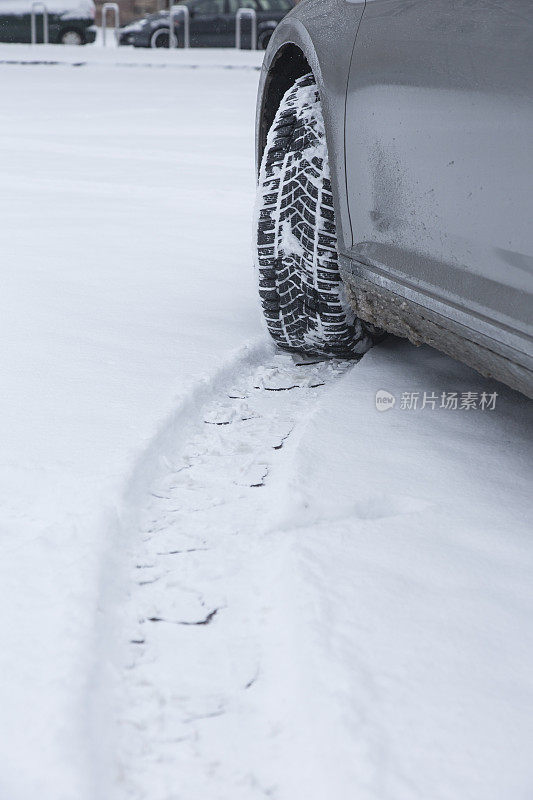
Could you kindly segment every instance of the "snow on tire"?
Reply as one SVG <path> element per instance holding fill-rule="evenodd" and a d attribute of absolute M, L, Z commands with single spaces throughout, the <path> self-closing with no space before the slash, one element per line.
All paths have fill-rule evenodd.
<path fill-rule="evenodd" d="M 318 90 L 313 76 L 309 74 L 297 80 L 284 96 L 269 132 L 260 171 L 255 218 L 256 255 L 261 303 L 269 332 L 280 347 L 301 352 L 346 358 L 360 356 L 372 346 L 372 328 L 356 318 L 346 299 L 338 268 L 337 237 L 324 124 Z"/>

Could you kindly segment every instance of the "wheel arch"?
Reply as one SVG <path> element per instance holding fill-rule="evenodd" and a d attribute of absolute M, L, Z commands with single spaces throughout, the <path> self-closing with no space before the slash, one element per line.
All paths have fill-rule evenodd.
<path fill-rule="evenodd" d="M 61 42 L 63 35 L 68 32 L 75 32 L 79 34 L 81 38 L 81 43 L 84 44 L 86 43 L 86 38 L 85 31 L 80 24 L 72 23 L 68 21 L 65 21 L 60 24 L 59 29 L 57 36 L 57 41 Z"/>
<path fill-rule="evenodd" d="M 351 228 L 347 204 L 344 131 L 346 94 L 350 59 L 359 18 L 352 7 L 348 7 L 348 14 L 355 14 L 352 25 L 348 24 L 345 17 L 347 4 L 338 0 L 324 0 L 324 8 L 320 7 L 319 15 L 310 16 L 307 9 L 313 11 L 317 4 L 299 4 L 276 28 L 266 52 L 260 79 L 256 121 L 256 167 L 258 176 L 268 132 L 283 96 L 296 79 L 310 71 L 314 76 L 321 99 L 329 157 L 338 233 L 339 250 L 346 252 L 352 243 Z M 338 31 L 338 48 L 331 46 L 331 28 Z M 328 23 L 329 32 L 323 27 L 326 19 Z"/>
<path fill-rule="evenodd" d="M 286 43 L 276 51 L 270 65 L 269 71 L 265 74 L 258 109 L 257 132 L 257 158 L 256 165 L 258 171 L 266 144 L 268 133 L 284 95 L 297 79 L 312 71 L 303 51 L 295 43 Z"/>
<path fill-rule="evenodd" d="M 152 42 L 156 41 L 159 36 L 163 34 L 169 37 L 170 33 L 170 24 L 160 24 L 158 27 L 154 28 L 150 34 L 149 39 L 149 48 L 154 48 L 157 46 Z"/>

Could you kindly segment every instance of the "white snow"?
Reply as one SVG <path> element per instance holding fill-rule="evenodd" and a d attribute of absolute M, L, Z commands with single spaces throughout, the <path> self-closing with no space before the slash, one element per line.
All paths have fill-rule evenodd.
<path fill-rule="evenodd" d="M 47 65 L 96 66 L 104 67 L 119 66 L 136 70 L 141 67 L 162 69 L 187 70 L 208 67 L 229 70 L 260 70 L 264 53 L 260 51 L 238 50 L 231 48 L 191 48 L 187 49 L 179 48 L 171 50 L 166 48 L 152 49 L 134 48 L 130 46 L 117 46 L 112 27 L 107 30 L 107 42 L 105 47 L 101 46 L 101 27 L 97 31 L 97 42 L 93 45 L 80 46 L 64 45 L 48 45 L 0 44 L 0 65 L 30 64 L 35 66 L 40 62 Z M 153 77 L 149 80 L 157 81 L 159 77 Z"/>
<path fill-rule="evenodd" d="M 257 797 L 351 800 L 498 800 L 529 797 L 533 790 L 530 745 L 533 735 L 531 484 L 531 403 L 430 349 L 388 341 L 356 364 L 299 364 L 267 342 L 259 318 L 249 246 L 253 196 L 253 125 L 258 54 L 141 54 L 138 61 L 202 69 L 126 67 L 138 53 L 83 48 L 80 68 L 69 48 L 0 47 L 3 83 L 0 134 L 2 292 L 0 318 L 0 608 L 0 799 L 52 800 L 252 800 Z M 401 409 L 402 392 L 499 392 L 495 410 Z M 382 388 L 397 397 L 395 408 L 380 414 L 374 396 Z M 30 66 L 4 62 L 40 60 L 65 63 Z"/>
<path fill-rule="evenodd" d="M 249 226 L 253 196 L 253 125 L 257 72 L 216 70 L 177 72 L 90 67 L 4 65 L 0 133 L 2 291 L 0 376 L 1 510 L 2 551 L 0 556 L 2 625 L 0 701 L 0 798 L 94 798 L 90 781 L 96 776 L 88 732 L 89 686 L 100 629 L 98 613 L 100 573 L 122 509 L 121 497 L 136 466 L 142 461 L 182 397 L 244 342 L 260 332 L 251 264 Z"/>

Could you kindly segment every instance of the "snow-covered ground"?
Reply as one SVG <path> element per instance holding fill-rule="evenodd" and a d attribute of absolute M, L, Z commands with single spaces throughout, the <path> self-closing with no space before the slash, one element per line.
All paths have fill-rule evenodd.
<path fill-rule="evenodd" d="M 0 800 L 249 800 L 265 796 L 285 800 L 513 800 L 533 795 L 530 747 L 533 736 L 533 548 L 531 542 L 531 403 L 430 350 L 390 340 L 356 364 L 302 364 L 272 348 L 261 328 L 251 267 L 250 223 L 253 200 L 253 117 L 260 55 L 202 53 L 196 69 L 120 68 L 113 51 L 84 48 L 82 68 L 61 48 L 39 48 L 39 60 L 14 46 L 1 47 L 0 248 L 2 259 L 0 378 L 0 594 L 2 629 L 0 656 Z M 498 392 L 494 410 L 440 409 L 441 394 Z M 379 413 L 374 405 L 378 389 L 396 396 L 395 408 Z M 185 65 L 192 54 L 156 54 L 164 63 Z M 417 409 L 402 408 L 401 393 L 420 393 Z M 64 64 L 7 64 L 27 59 Z"/>
<path fill-rule="evenodd" d="M 107 34 L 107 44 L 104 48 L 101 44 L 101 32 L 99 28 L 95 44 L 84 46 L 0 44 L 0 65 L 45 65 L 98 66 L 107 67 L 116 66 L 138 68 L 196 69 L 202 67 L 213 67 L 230 70 L 249 69 L 259 70 L 262 62 L 264 53 L 260 51 L 238 50 L 231 48 L 192 48 L 185 50 L 181 48 L 169 50 L 165 48 L 155 49 L 134 48 L 130 46 L 117 47 L 112 28 Z"/>

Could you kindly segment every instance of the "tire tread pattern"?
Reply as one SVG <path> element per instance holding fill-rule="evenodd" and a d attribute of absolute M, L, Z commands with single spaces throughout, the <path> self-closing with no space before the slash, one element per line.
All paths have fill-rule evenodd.
<path fill-rule="evenodd" d="M 268 136 L 261 167 L 256 208 L 256 263 L 259 279 L 259 291 L 263 312 L 269 332 L 280 347 L 310 354 L 350 358 L 359 357 L 371 347 L 378 331 L 357 318 L 348 304 L 338 267 L 336 225 L 323 118 L 318 90 L 313 76 L 309 74 L 297 80 L 283 98 Z"/>

